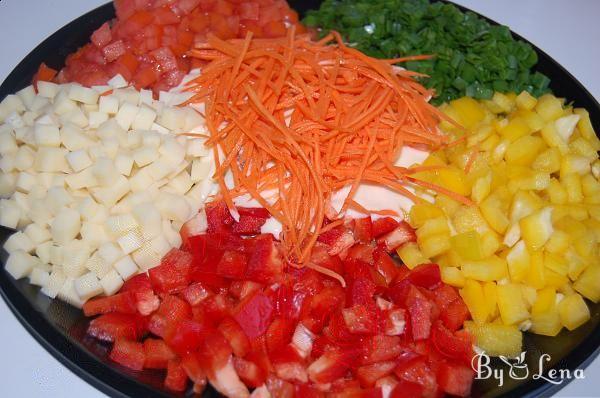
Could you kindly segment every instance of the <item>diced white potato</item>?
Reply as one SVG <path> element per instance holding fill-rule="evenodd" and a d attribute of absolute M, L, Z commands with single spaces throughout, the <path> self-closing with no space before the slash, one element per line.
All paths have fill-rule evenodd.
<path fill-rule="evenodd" d="M 86 272 L 85 266 L 90 256 L 92 250 L 88 242 L 76 239 L 67 243 L 62 247 L 63 259 L 63 270 L 66 275 L 75 278 L 80 276 Z"/>
<path fill-rule="evenodd" d="M 125 177 L 118 174 L 117 178 L 113 181 L 113 185 L 108 187 L 102 188 L 93 188 L 91 192 L 94 198 L 100 203 L 104 205 L 109 208 L 113 206 L 124 196 L 130 191 L 130 187 L 129 180 Z"/>
<path fill-rule="evenodd" d="M 123 285 L 123 280 L 116 270 L 111 270 L 105 275 L 101 278 L 99 282 L 103 290 L 105 295 L 109 296 L 114 294 L 118 292 Z"/>
<path fill-rule="evenodd" d="M 156 237 L 149 242 L 150 249 L 159 256 L 159 260 L 171 250 L 172 246 L 167 238 L 162 234 Z"/>
<path fill-rule="evenodd" d="M 173 172 L 175 166 L 171 160 L 165 157 L 159 157 L 158 159 L 149 165 L 144 168 L 148 173 L 151 177 L 153 181 L 157 181 L 162 179 Z"/>
<path fill-rule="evenodd" d="M 40 290 L 42 293 L 51 298 L 54 299 L 62 288 L 65 283 L 66 279 L 67 279 L 61 268 L 55 267 L 52 271 L 45 286 Z"/>
<path fill-rule="evenodd" d="M 60 120 L 63 124 L 68 122 L 72 123 L 77 126 L 83 128 L 88 126 L 89 122 L 87 117 L 85 113 L 78 107 L 77 107 L 61 115 L 60 116 Z"/>
<path fill-rule="evenodd" d="M 157 149 L 152 147 L 146 146 L 136 149 L 133 153 L 133 157 L 136 164 L 140 168 L 145 166 L 153 162 L 159 157 L 159 153 Z"/>
<path fill-rule="evenodd" d="M 138 104 L 140 105 L 144 104 L 152 106 L 153 104 L 153 94 L 151 90 L 143 89 L 139 91 L 139 100 Z"/>
<path fill-rule="evenodd" d="M 45 146 L 58 147 L 61 143 L 61 139 L 58 125 L 42 124 L 36 123 L 34 130 L 34 135 L 37 146 Z"/>
<path fill-rule="evenodd" d="M 21 171 L 29 170 L 33 166 L 35 159 L 35 153 L 30 147 L 26 146 L 21 146 L 18 150 L 15 155 L 14 162 L 14 168 Z"/>
<path fill-rule="evenodd" d="M 0 173 L 0 198 L 7 198 L 11 196 L 15 192 L 16 186 L 16 179 L 17 173 Z"/>
<path fill-rule="evenodd" d="M 173 130 L 180 130 L 184 128 L 185 124 L 186 112 L 184 109 L 176 107 L 167 107 L 162 111 L 156 122 L 168 129 Z"/>
<path fill-rule="evenodd" d="M 170 132 L 168 129 L 161 125 L 157 123 L 153 123 L 151 127 L 151 130 L 163 134 L 169 134 Z"/>
<path fill-rule="evenodd" d="M 128 86 L 128 83 L 125 79 L 121 74 L 116 74 L 118 75 L 113 76 L 107 83 L 110 87 L 118 89 L 119 88 L 123 88 Z"/>
<path fill-rule="evenodd" d="M 109 213 L 112 215 L 116 215 L 130 213 L 132 209 L 130 204 L 124 198 L 110 208 Z"/>
<path fill-rule="evenodd" d="M 167 220 L 163 220 L 163 234 L 169 243 L 171 247 L 178 248 L 182 245 L 182 239 L 179 233 L 179 229 L 174 228 L 171 222 Z"/>
<path fill-rule="evenodd" d="M 108 236 L 115 239 L 134 229 L 138 228 L 138 223 L 132 214 L 121 214 L 119 215 L 113 215 L 107 218 L 105 224 L 105 228 Z"/>
<path fill-rule="evenodd" d="M 99 112 L 106 113 L 104 114 L 114 115 L 118 112 L 119 108 L 119 99 L 114 95 L 108 95 L 106 96 L 101 96 L 99 100 Z"/>
<path fill-rule="evenodd" d="M 65 90 L 60 90 L 54 99 L 53 106 L 54 113 L 60 116 L 68 113 L 78 108 L 76 102 L 75 102 L 68 98 L 68 95 Z"/>
<path fill-rule="evenodd" d="M 30 207 L 29 211 L 27 215 L 31 218 L 32 221 L 42 225 L 50 222 L 52 218 L 52 214 L 48 208 L 47 205 L 43 199 L 36 199 L 31 201 Z"/>
<path fill-rule="evenodd" d="M 91 112 L 97 112 L 99 107 L 97 103 L 93 103 L 95 104 L 82 104 L 80 107 L 84 112 L 88 118 L 89 120 L 89 116 Z"/>
<path fill-rule="evenodd" d="M 96 132 L 99 138 L 104 139 L 112 137 L 116 137 L 118 134 L 126 132 L 118 123 L 115 118 L 110 118 L 99 127 Z"/>
<path fill-rule="evenodd" d="M 175 164 L 179 164 L 184 160 L 186 153 L 186 148 L 179 143 L 174 137 L 165 138 L 162 144 L 159 148 L 159 153 L 169 159 Z"/>
<path fill-rule="evenodd" d="M 15 201 L 11 200 L 2 199 L 0 202 L 0 225 L 9 228 L 14 229 L 17 227 L 21 214 L 21 210 Z"/>
<path fill-rule="evenodd" d="M 32 126 L 24 126 L 26 127 L 18 128 L 14 129 L 15 133 L 15 137 L 18 143 L 23 143 L 32 147 L 35 147 L 36 145 L 34 134 L 34 130 Z"/>
<path fill-rule="evenodd" d="M 25 106 L 26 108 L 30 108 L 31 105 L 36 96 L 36 93 L 34 88 L 32 84 L 20 90 L 16 93 L 17 95 L 21 100 Z"/>
<path fill-rule="evenodd" d="M 89 272 L 73 280 L 74 284 L 75 290 L 81 300 L 86 301 L 93 297 L 103 293 L 104 290 L 97 277 L 93 272 Z"/>
<path fill-rule="evenodd" d="M 163 192 L 162 191 L 157 199 L 156 205 L 164 218 L 176 221 L 185 222 L 193 215 L 190 206 L 184 198 L 178 195 Z"/>
<path fill-rule="evenodd" d="M 99 183 L 95 176 L 91 167 L 89 167 L 77 173 L 70 174 L 66 176 L 65 181 L 69 188 L 74 190 L 78 190 L 84 188 L 90 188 L 95 187 L 99 185 Z"/>
<path fill-rule="evenodd" d="M 155 148 L 159 148 L 159 147 L 161 143 L 161 135 L 158 133 L 151 131 L 147 131 L 142 134 L 142 145 L 145 146 Z"/>
<path fill-rule="evenodd" d="M 118 177 L 119 173 L 115 166 L 113 161 L 106 157 L 99 157 L 96 161 L 92 167 L 93 174 L 101 185 L 106 186 L 110 186 L 114 184 Z"/>
<path fill-rule="evenodd" d="M 0 104 L 0 122 L 3 122 L 7 116 L 14 112 L 22 113 L 26 110 L 25 106 L 21 100 L 17 95 L 10 94 L 5 97 Z"/>
<path fill-rule="evenodd" d="M 34 267 L 31 271 L 29 275 L 29 283 L 33 285 L 40 286 L 40 287 L 45 286 L 48 282 L 50 274 L 50 273 L 42 268 L 38 267 Z"/>
<path fill-rule="evenodd" d="M 5 122 L 7 125 L 14 129 L 21 128 L 25 127 L 26 124 L 20 114 L 16 112 L 13 112 L 6 117 Z"/>
<path fill-rule="evenodd" d="M 22 251 L 28 253 L 33 252 L 35 245 L 33 241 L 26 235 L 22 231 L 17 231 L 8 238 L 4 244 L 4 248 L 8 253 L 12 253 L 18 251 Z"/>
<path fill-rule="evenodd" d="M 168 186 L 174 189 L 174 191 L 181 195 L 183 195 L 189 191 L 193 184 L 189 174 L 184 170 L 174 177 L 169 181 Z"/>
<path fill-rule="evenodd" d="M 88 124 L 90 128 L 98 128 L 100 125 L 108 120 L 108 114 L 103 112 L 97 111 L 90 111 L 88 117 Z"/>
<path fill-rule="evenodd" d="M 127 255 L 122 258 L 116 262 L 115 262 L 113 266 L 123 280 L 127 280 L 138 273 L 139 271 L 138 267 L 134 261 L 131 256 Z"/>
<path fill-rule="evenodd" d="M 140 109 L 135 105 L 128 102 L 124 102 L 120 107 L 115 117 L 115 119 L 122 129 L 129 130 L 136 116 Z"/>
<path fill-rule="evenodd" d="M 210 174 L 212 160 L 208 157 L 201 158 L 192 160 L 191 177 L 191 182 L 198 182 L 207 178 Z"/>
<path fill-rule="evenodd" d="M 64 188 L 66 185 L 66 175 L 62 173 L 54 173 L 53 176 L 51 186 L 50 188 L 55 187 L 59 187 Z"/>
<path fill-rule="evenodd" d="M 82 129 L 72 123 L 64 124 L 60 130 L 61 140 L 63 145 L 70 151 L 74 151 L 82 149 L 86 149 L 94 144 L 94 140 L 87 135 L 83 133 Z"/>
<path fill-rule="evenodd" d="M 136 229 L 135 230 L 131 230 L 126 233 L 118 238 L 117 242 L 125 254 L 129 254 L 138 249 L 143 245 L 144 239 L 141 232 Z"/>
<path fill-rule="evenodd" d="M 114 163 L 117 170 L 121 175 L 126 176 L 130 176 L 134 161 L 134 160 L 131 156 L 124 154 L 118 154 L 115 158 Z"/>
<path fill-rule="evenodd" d="M 173 178 L 179 174 L 184 171 L 189 175 L 188 170 L 188 168 L 191 172 L 191 164 L 188 160 L 184 160 L 178 164 L 174 166 L 172 172 L 167 175 L 168 180 Z"/>
<path fill-rule="evenodd" d="M 52 111 L 52 107 L 49 99 L 40 96 L 36 96 L 36 97 L 33 101 L 29 109 L 33 112 L 37 112 L 42 113 L 47 110 Z"/>
<path fill-rule="evenodd" d="M 17 176 L 16 185 L 16 190 L 25 193 L 29 193 L 33 187 L 37 184 L 37 180 L 36 176 L 22 170 Z"/>
<path fill-rule="evenodd" d="M 112 264 L 108 264 L 106 261 L 102 259 L 97 251 L 89 257 L 85 265 L 85 268 L 97 275 L 98 278 L 102 278 L 109 273 L 112 269 Z"/>
<path fill-rule="evenodd" d="M 161 233 L 162 233 L 162 218 L 160 212 L 153 203 L 143 203 L 133 207 L 133 215 L 139 224 L 143 237 L 147 240 L 153 239 Z"/>
<path fill-rule="evenodd" d="M 52 99 L 56 96 L 59 91 L 59 85 L 51 82 L 43 81 L 38 81 L 37 86 L 38 94 L 43 97 L 47 98 Z"/>
<path fill-rule="evenodd" d="M 105 155 L 109 158 L 114 160 L 114 159 L 119 151 L 119 142 L 118 137 L 115 136 L 111 137 L 102 139 L 102 146 L 104 150 Z"/>
<path fill-rule="evenodd" d="M 65 207 L 69 206 L 74 200 L 72 196 L 65 188 L 58 186 L 53 186 L 48 190 L 47 199 L 46 197 L 48 207 L 53 214 L 57 214 L 59 212 Z"/>
<path fill-rule="evenodd" d="M 80 232 L 82 239 L 87 241 L 92 247 L 96 248 L 109 239 L 106 233 L 103 225 L 95 223 L 83 221 Z"/>
<path fill-rule="evenodd" d="M 50 249 L 53 245 L 53 241 L 48 241 L 37 245 L 35 252 L 36 256 L 39 258 L 42 263 L 46 264 L 51 262 L 50 255 Z"/>
<path fill-rule="evenodd" d="M 16 170 L 15 166 L 15 162 L 16 154 L 12 153 L 10 154 L 6 154 L 0 157 L 0 171 L 2 171 L 2 173 L 10 173 Z"/>
<path fill-rule="evenodd" d="M 54 176 L 55 178 L 55 173 L 51 173 L 43 172 L 37 174 L 36 177 L 39 185 L 44 187 L 44 188 L 48 189 L 53 186 Z"/>
<path fill-rule="evenodd" d="M 39 172 L 66 172 L 70 170 L 69 166 L 65 158 L 68 151 L 64 148 L 44 147 L 38 149 L 34 165 L 35 170 Z"/>
<path fill-rule="evenodd" d="M 80 299 L 75 289 L 74 282 L 75 279 L 72 277 L 67 277 L 64 283 L 57 296 L 62 300 L 78 308 L 82 308 L 84 301 Z"/>
<path fill-rule="evenodd" d="M 139 110 L 134 119 L 132 123 L 131 128 L 137 130 L 147 130 L 151 128 L 153 123 L 156 118 L 156 114 L 154 110 L 147 106 L 144 105 L 139 107 Z"/>
<path fill-rule="evenodd" d="M 27 125 L 29 126 L 34 124 L 35 123 L 35 119 L 39 116 L 37 112 L 31 111 L 26 111 L 22 116 L 23 122 Z"/>
<path fill-rule="evenodd" d="M 116 262 L 125 256 L 125 254 L 118 245 L 112 242 L 107 242 L 103 244 L 98 248 L 98 254 L 101 260 L 102 260 L 107 264 L 112 266 Z"/>
<path fill-rule="evenodd" d="M 98 102 L 99 94 L 97 91 L 77 84 L 72 84 L 68 92 L 68 97 L 72 100 L 86 104 L 95 104 Z"/>
<path fill-rule="evenodd" d="M 81 226 L 81 220 L 78 212 L 69 208 L 63 208 L 55 217 L 51 224 L 51 231 L 53 240 L 61 244 L 64 244 L 73 240 L 78 236 Z"/>
<path fill-rule="evenodd" d="M 202 157 L 210 155 L 210 150 L 205 145 L 205 139 L 199 138 L 188 139 L 187 150 L 187 155 L 193 157 Z"/>
<path fill-rule="evenodd" d="M 53 244 L 50 248 L 50 263 L 54 265 L 58 265 L 62 267 L 63 261 L 63 247 L 55 244 Z"/>
<path fill-rule="evenodd" d="M 78 204 L 77 210 L 80 214 L 83 221 L 90 221 L 94 216 L 97 212 L 99 206 L 92 197 L 86 197 L 81 200 Z"/>
<path fill-rule="evenodd" d="M 50 240 L 51 239 L 51 235 L 48 229 L 45 225 L 41 225 L 36 223 L 32 223 L 25 228 L 24 232 L 31 240 L 36 246 L 36 247 L 40 244 Z"/>
<path fill-rule="evenodd" d="M 5 269 L 13 278 L 18 279 L 28 276 L 32 269 L 39 261 L 33 256 L 26 252 L 21 250 L 18 250 L 11 253 L 6 261 Z"/>
<path fill-rule="evenodd" d="M 67 161 L 73 171 L 78 172 L 92 165 L 92 162 L 86 150 L 80 149 L 80 150 L 69 152 L 66 156 Z"/>
<path fill-rule="evenodd" d="M 35 124 L 44 125 L 49 125 L 54 126 L 59 125 L 60 120 L 58 119 L 60 118 L 55 115 L 50 113 L 46 113 L 42 115 L 36 120 Z"/>
<path fill-rule="evenodd" d="M 6 125 L 0 125 L 0 154 L 5 155 L 11 153 L 15 153 L 18 149 L 16 140 L 13 129 Z"/>

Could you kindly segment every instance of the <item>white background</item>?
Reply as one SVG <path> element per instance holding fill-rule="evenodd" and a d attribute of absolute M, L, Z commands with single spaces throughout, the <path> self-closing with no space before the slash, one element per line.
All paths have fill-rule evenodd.
<path fill-rule="evenodd" d="M 458 0 L 457 2 L 509 26 L 547 52 L 581 81 L 596 98 L 600 100 L 600 78 L 599 74 L 600 56 L 600 22 L 600 0 Z M 3 300 L 0 301 L 0 395 L 4 397 L 31 397 L 38 396 L 72 398 L 105 396 L 73 374 L 50 355 L 28 334 L 9 310 Z M 23 57 L 46 37 L 75 18 L 104 3 L 107 0 L 0 0 L 0 82 L 4 79 Z M 582 397 L 600 394 L 600 357 L 585 370 L 586 379 L 573 381 L 560 392 L 558 396 Z"/>

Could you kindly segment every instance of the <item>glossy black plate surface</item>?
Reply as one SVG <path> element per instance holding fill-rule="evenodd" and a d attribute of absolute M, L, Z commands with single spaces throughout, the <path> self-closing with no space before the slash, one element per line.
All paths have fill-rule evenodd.
<path fill-rule="evenodd" d="M 24 281 L 14 281 L 4 270 L 6 252 L 0 253 L 0 293 L 15 315 L 29 332 L 56 358 L 75 373 L 97 388 L 111 396 L 166 397 L 174 395 L 161 388 L 163 376 L 161 372 L 148 371 L 134 372 L 110 362 L 107 357 L 109 347 L 85 336 L 86 321 L 80 311 L 62 302 L 50 300 Z M 39 64 L 43 62 L 56 69 L 63 65 L 65 57 L 87 42 L 92 32 L 104 22 L 114 17 L 113 4 L 106 4 L 86 14 L 67 25 L 48 38 L 32 51 L 11 73 L 0 87 L 0 99 L 28 85 Z M 600 304 L 591 305 L 592 320 L 573 332 L 564 332 L 553 338 L 526 334 L 524 348 L 527 352 L 526 361 L 530 370 L 537 372 L 540 356 L 545 353 L 551 356 L 552 360 L 544 364 L 544 370 L 583 368 L 595 358 L 599 351 L 600 343 Z M 575 106 L 586 108 L 589 112 L 596 131 L 600 133 L 600 105 L 575 78 L 544 52 L 535 47 L 539 57 L 538 70 L 552 79 L 551 88 L 557 96 L 564 97 L 573 102 Z M 558 384 L 549 383 L 541 379 L 513 380 L 508 378 L 500 388 L 495 380 L 479 380 L 474 384 L 473 395 L 477 397 L 508 397 L 547 396 L 564 386 L 568 381 Z M 290 4 L 299 12 L 318 7 L 320 0 L 289 0 Z M 0 228 L 0 244 L 8 237 L 9 231 Z M 207 397 L 217 396 L 213 389 L 203 395 Z"/>

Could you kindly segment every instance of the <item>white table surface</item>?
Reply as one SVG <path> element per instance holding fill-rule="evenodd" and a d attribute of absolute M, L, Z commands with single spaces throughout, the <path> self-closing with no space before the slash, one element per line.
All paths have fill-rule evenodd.
<path fill-rule="evenodd" d="M 516 32 L 527 38 L 552 56 L 585 85 L 596 98 L 600 100 L 600 76 L 598 72 L 600 61 L 600 23 L 600 0 L 458 0 L 457 2 L 509 26 Z M 32 397 L 39 396 L 68 398 L 73 397 L 103 397 L 104 395 L 68 370 L 41 347 L 17 321 L 4 302 L 0 299 L 0 395 L 4 397 Z M 23 57 L 46 37 L 70 21 L 103 3 L 107 0 L 0 0 L 0 28 L 3 38 L 0 42 L 0 82 L 4 79 Z M 586 379 L 574 381 L 559 392 L 556 396 L 569 397 L 600 396 L 600 357 L 585 370 Z"/>

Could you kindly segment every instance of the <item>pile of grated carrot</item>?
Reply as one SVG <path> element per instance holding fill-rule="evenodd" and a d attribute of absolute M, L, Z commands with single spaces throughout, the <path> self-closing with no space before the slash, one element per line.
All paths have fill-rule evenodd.
<path fill-rule="evenodd" d="M 393 65 L 411 59 L 422 59 L 426 56 L 386 60 L 375 59 L 345 45 L 336 31 L 319 41 L 312 41 L 308 35 L 297 35 L 290 28 L 287 37 L 279 39 L 253 39 L 250 33 L 244 40 L 223 41 L 211 35 L 206 43 L 189 52 L 189 56 L 209 61 L 200 76 L 189 82 L 186 89 L 195 93 L 187 103 L 205 103 L 205 116 L 210 135 L 207 145 L 212 146 L 217 164 L 215 177 L 221 187 L 221 194 L 231 210 L 235 212 L 233 198 L 247 193 L 266 208 L 283 226 L 281 240 L 289 262 L 299 265 L 305 264 L 323 226 L 324 215 L 331 218 L 330 198 L 333 193 L 346 186 L 351 187 L 338 218 L 350 207 L 366 211 L 352 199 L 361 182 L 377 183 L 396 191 L 415 201 L 419 200 L 407 187 L 420 186 L 450 195 L 460 200 L 465 199 L 436 186 L 416 179 L 410 175 L 424 169 L 418 167 L 409 169 L 393 165 L 403 147 L 407 145 L 432 150 L 448 143 L 448 138 L 437 127 L 441 119 L 454 123 L 427 102 L 433 93 L 412 79 L 418 75 Z M 233 176 L 233 187 L 226 183 L 225 177 L 228 172 Z"/>

